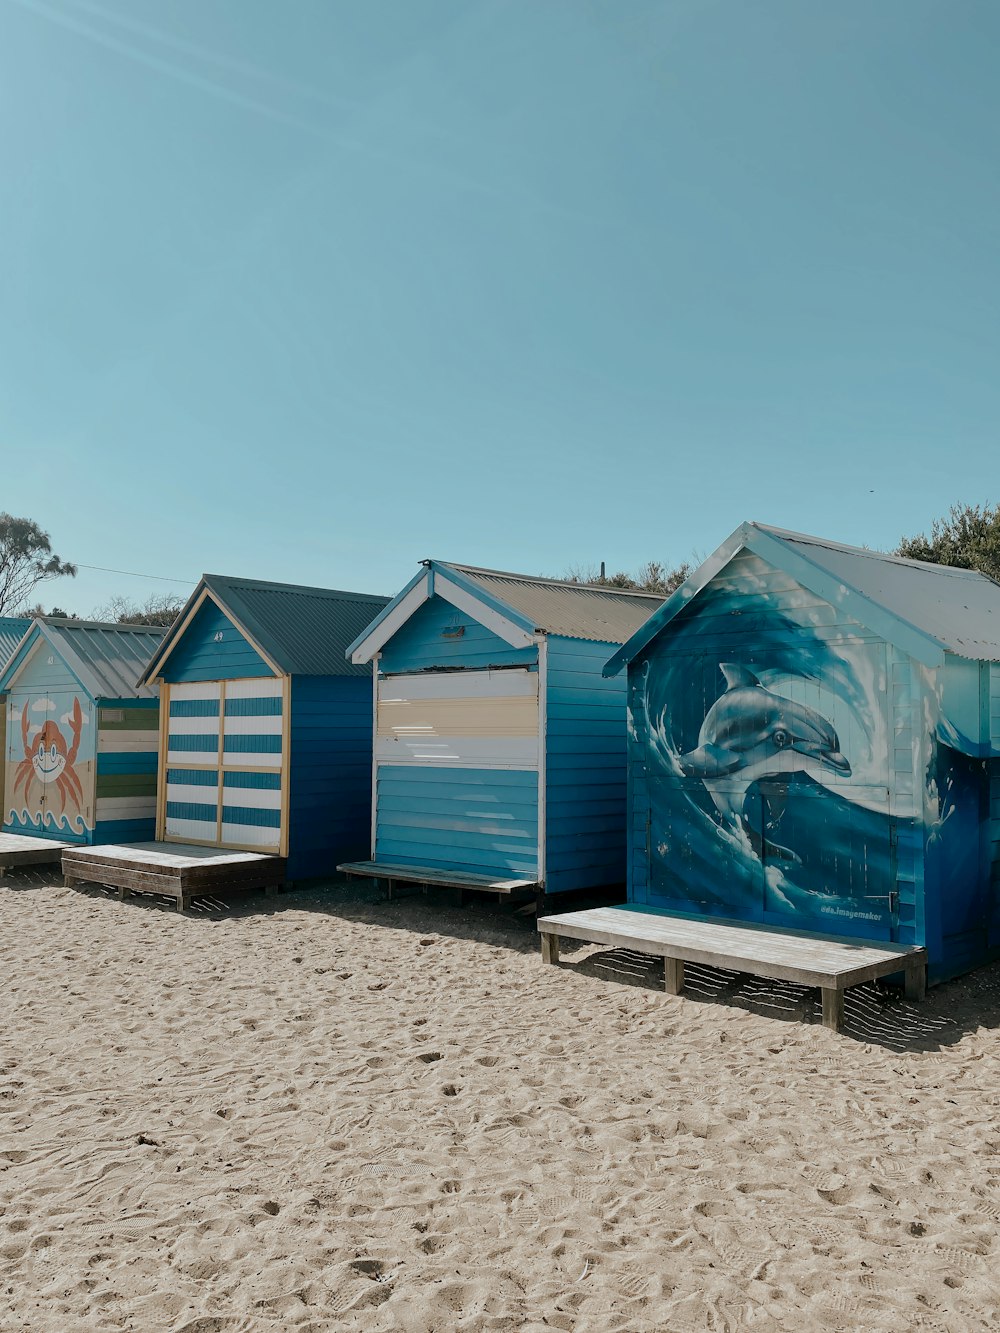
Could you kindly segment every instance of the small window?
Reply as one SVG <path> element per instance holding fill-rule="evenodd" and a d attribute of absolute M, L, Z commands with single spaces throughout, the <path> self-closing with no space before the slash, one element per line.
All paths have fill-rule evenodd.
<path fill-rule="evenodd" d="M 101 709 L 100 716 L 100 720 L 102 724 L 106 723 L 110 724 L 117 723 L 123 723 L 125 720 L 125 713 L 124 709 L 106 709 Z"/>

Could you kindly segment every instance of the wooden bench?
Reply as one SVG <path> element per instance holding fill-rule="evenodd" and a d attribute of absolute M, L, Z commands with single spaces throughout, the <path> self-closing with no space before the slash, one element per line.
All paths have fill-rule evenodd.
<path fill-rule="evenodd" d="M 63 850 L 69 848 L 71 844 L 35 836 L 0 833 L 0 877 L 4 876 L 8 869 L 18 869 L 28 866 L 57 863 L 61 860 Z"/>
<path fill-rule="evenodd" d="M 68 849 L 63 852 L 62 865 L 65 884 L 94 883 L 117 889 L 120 900 L 128 893 L 151 893 L 174 897 L 178 911 L 184 912 L 195 897 L 235 890 L 263 889 L 273 895 L 285 881 L 286 862 L 284 858 L 257 853 L 239 852 L 186 844 L 146 843 Z"/>
<path fill-rule="evenodd" d="M 688 919 L 654 911 L 612 906 L 539 918 L 543 962 L 558 963 L 560 936 L 664 957 L 664 989 L 675 996 L 683 990 L 685 962 L 698 963 L 821 988 L 823 1024 L 836 1032 L 842 1026 L 845 989 L 882 976 L 904 973 L 906 998 L 923 999 L 926 987 L 927 949 L 839 936 L 821 937 L 794 930 L 779 930 L 717 919 Z"/>
<path fill-rule="evenodd" d="M 464 890 L 495 893 L 501 896 L 534 893 L 542 887 L 537 881 L 499 877 L 466 872 L 446 870 L 430 866 L 397 865 L 375 861 L 338 864 L 337 871 L 347 876 L 365 877 L 386 882 L 389 897 L 393 897 L 394 885 L 398 882 L 453 889 L 460 893 Z"/>

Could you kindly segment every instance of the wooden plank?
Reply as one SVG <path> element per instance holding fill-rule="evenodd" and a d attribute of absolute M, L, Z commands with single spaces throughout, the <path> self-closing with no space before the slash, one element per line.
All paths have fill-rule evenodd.
<path fill-rule="evenodd" d="M 665 963 L 693 961 L 841 992 L 847 986 L 909 968 L 915 995 L 926 970 L 926 950 L 841 937 L 819 938 L 800 932 L 773 931 L 736 924 L 691 920 L 612 907 L 539 919 L 538 931 L 664 956 Z"/>
<path fill-rule="evenodd" d="M 546 963 L 554 964 L 559 962 L 559 935 L 552 933 L 543 933 L 541 936 L 541 943 L 542 961 Z"/>
<path fill-rule="evenodd" d="M 905 969 L 907 960 L 917 956 L 926 962 L 926 951 L 898 945 L 839 937 L 813 937 L 803 932 L 777 931 L 732 924 L 678 918 L 620 908 L 601 908 L 538 919 L 538 929 L 592 942 L 766 976 L 812 986 L 836 985 L 842 988 Z"/>
<path fill-rule="evenodd" d="M 337 869 L 341 874 L 380 879 L 385 879 L 471 889 L 481 889 L 504 894 L 541 887 L 540 881 L 523 879 L 500 879 L 487 875 L 446 870 L 428 866 L 403 866 L 372 861 L 338 864 Z"/>
<path fill-rule="evenodd" d="M 844 1011 L 844 989 L 832 987 L 825 987 L 821 989 L 822 1001 L 822 1021 L 824 1026 L 835 1032 L 840 1032 L 843 1023 Z"/>
<path fill-rule="evenodd" d="M 667 994 L 678 995 L 682 992 L 684 984 L 684 962 L 680 959 L 664 957 L 664 988 Z"/>
<path fill-rule="evenodd" d="M 73 844 L 28 836 L 8 834 L 0 834 L 0 873 L 6 873 L 7 870 L 30 865 L 59 863 L 64 850 Z"/>
<path fill-rule="evenodd" d="M 914 957 L 907 961 L 905 971 L 904 992 L 906 999 L 919 1000 L 925 999 L 927 970 L 926 958 Z"/>

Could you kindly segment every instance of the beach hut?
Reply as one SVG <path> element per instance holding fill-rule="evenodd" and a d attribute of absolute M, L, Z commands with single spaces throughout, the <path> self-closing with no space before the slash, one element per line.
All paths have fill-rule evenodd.
<path fill-rule="evenodd" d="M 151 836 L 154 827 L 158 728 L 157 691 L 134 683 L 164 633 L 160 628 L 97 623 L 49 617 L 31 621 L 0 674 L 0 691 L 5 698 L 6 735 L 0 865 L 11 866 L 58 860 L 61 847 Z"/>
<path fill-rule="evenodd" d="M 606 658 L 662 604 L 662 597 L 429 560 L 349 649 L 354 664 L 371 664 L 376 702 L 370 860 L 340 866 L 346 873 L 462 888 L 556 893 L 622 881 L 625 870 L 625 684 L 601 676 Z"/>
<path fill-rule="evenodd" d="M 932 981 L 962 972 L 1000 953 L 1000 584 L 976 572 L 908 560 L 751 523 L 743 525 L 613 657 L 606 670 L 629 674 L 630 812 L 628 911 L 617 916 L 618 935 L 659 930 L 665 957 L 684 960 L 678 933 L 697 951 L 700 923 L 742 923 L 758 932 L 731 935 L 735 949 L 755 940 L 765 964 L 771 931 L 787 953 L 792 930 L 816 953 L 824 939 L 858 940 L 842 957 L 858 961 L 863 942 L 884 945 L 884 971 L 900 971 L 899 951 L 925 950 Z M 576 935 L 588 922 L 539 925 L 543 933 Z M 727 955 L 725 931 L 710 933 L 719 962 Z M 837 1000 L 829 996 L 831 1026 L 837 1020 Z"/>
<path fill-rule="evenodd" d="M 359 854 L 367 842 L 371 765 L 371 688 L 367 671 L 346 661 L 345 648 L 389 599 L 373 595 L 206 574 L 142 670 L 139 688 L 160 697 L 160 765 L 155 830 L 157 847 L 73 858 L 72 877 L 106 879 L 109 861 L 128 862 L 135 875 L 129 887 L 140 888 L 161 871 L 179 883 L 182 869 L 193 868 L 203 878 L 214 863 L 221 881 L 262 874 L 271 883 L 275 865 L 259 866 L 263 859 L 281 858 L 281 878 L 314 876 L 332 870 L 338 858 Z M 212 859 L 206 852 L 244 854 Z"/>
<path fill-rule="evenodd" d="M 0 671 L 4 668 L 31 624 L 31 618 L 0 616 Z M 0 690 L 0 757 L 0 804 L 2 804 L 6 749 L 6 693 Z"/>

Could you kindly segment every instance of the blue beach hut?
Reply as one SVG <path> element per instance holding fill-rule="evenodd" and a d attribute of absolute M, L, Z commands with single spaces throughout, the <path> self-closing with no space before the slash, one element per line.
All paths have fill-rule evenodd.
<path fill-rule="evenodd" d="M 83 845 L 151 836 L 154 827 L 158 728 L 157 691 L 133 683 L 164 634 L 161 628 L 85 622 L 71 619 L 35 618 L 0 674 L 0 691 L 6 695 L 6 742 L 2 831 L 9 844 L 17 836 Z M 19 859 L 0 846 L 0 863 L 17 864 Z"/>
<path fill-rule="evenodd" d="M 205 574 L 144 671 L 141 686 L 159 689 L 161 705 L 160 764 L 156 837 L 162 843 L 285 857 L 288 878 L 316 876 L 332 870 L 338 859 L 359 854 L 367 844 L 370 805 L 372 693 L 368 671 L 345 660 L 345 649 L 389 599 L 374 595 Z"/>
<path fill-rule="evenodd" d="M 532 890 L 551 894 L 622 881 L 625 869 L 626 800 L 625 683 L 602 677 L 603 662 L 663 603 L 657 596 L 427 560 L 418 573 L 348 649 L 352 662 L 372 670 L 376 702 L 370 860 L 340 866 L 346 873 L 494 891 Z"/>
<path fill-rule="evenodd" d="M 907 560 L 748 522 L 740 528 L 608 662 L 608 673 L 627 672 L 630 739 L 629 907 L 691 919 L 714 920 L 925 948 L 932 981 L 957 974 L 1000 954 L 1000 585 L 977 572 Z"/>

